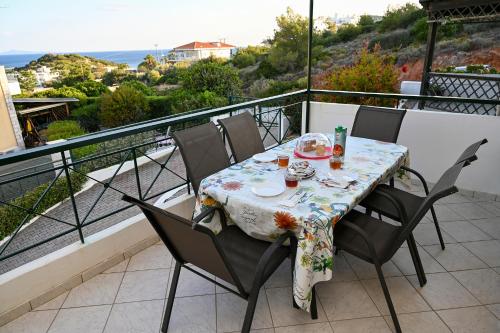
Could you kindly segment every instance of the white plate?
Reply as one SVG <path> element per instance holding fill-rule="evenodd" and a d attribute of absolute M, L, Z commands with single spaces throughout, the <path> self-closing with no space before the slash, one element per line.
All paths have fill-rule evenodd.
<path fill-rule="evenodd" d="M 280 184 L 268 182 L 269 183 L 263 183 L 255 186 L 251 188 L 252 191 L 255 195 L 263 197 L 273 197 L 282 194 L 285 190 L 286 189 L 284 184 Z"/>
<path fill-rule="evenodd" d="M 277 155 L 272 153 L 258 153 L 260 154 L 255 154 L 253 157 L 253 159 L 259 162 L 267 163 L 268 162 L 272 162 L 276 160 L 277 159 Z"/>

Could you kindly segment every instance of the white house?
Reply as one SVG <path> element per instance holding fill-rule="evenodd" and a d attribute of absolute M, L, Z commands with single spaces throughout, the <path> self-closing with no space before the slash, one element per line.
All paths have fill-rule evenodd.
<path fill-rule="evenodd" d="M 224 42 L 199 42 L 195 41 L 185 45 L 179 46 L 170 51 L 168 55 L 168 60 L 176 62 L 183 61 L 196 61 L 207 58 L 211 56 L 217 57 L 219 58 L 230 59 L 232 54 L 232 50 L 236 48 L 235 46 L 228 44 Z"/>
<path fill-rule="evenodd" d="M 37 86 L 44 86 L 44 84 L 52 81 L 56 79 L 60 76 L 60 72 L 52 72 L 50 68 L 46 66 L 42 66 L 38 68 L 34 72 L 36 78 L 37 84 Z"/>

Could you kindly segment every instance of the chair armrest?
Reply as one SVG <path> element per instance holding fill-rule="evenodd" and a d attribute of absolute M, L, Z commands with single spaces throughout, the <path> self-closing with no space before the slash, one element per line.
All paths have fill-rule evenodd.
<path fill-rule="evenodd" d="M 283 234 L 277 239 L 269 246 L 261 257 L 257 266 L 254 283 L 253 288 L 260 288 L 262 281 L 263 276 L 269 261 L 275 253 L 283 244 L 287 239 L 296 237 L 294 233 L 290 231 Z"/>
<path fill-rule="evenodd" d="M 405 166 L 401 166 L 401 169 L 411 173 L 418 177 L 423 185 L 426 195 L 430 194 L 429 193 L 428 185 L 427 185 L 426 181 L 422 175 L 416 171 L 410 168 Z"/>
<path fill-rule="evenodd" d="M 348 228 L 359 234 L 363 239 L 367 245 L 370 252 L 374 261 L 374 262 L 379 260 L 376 253 L 374 245 L 368 234 L 362 229 L 358 226 L 351 222 L 347 220 L 344 220 L 341 222 L 343 226 Z"/>
<path fill-rule="evenodd" d="M 396 197 L 392 195 L 381 187 L 377 187 L 373 192 L 373 193 L 381 196 L 387 199 L 396 209 L 398 213 L 398 215 L 401 220 L 402 224 L 406 225 L 408 221 L 408 216 L 405 208 L 402 202 Z"/>
<path fill-rule="evenodd" d="M 210 208 L 204 211 L 199 215 L 195 218 L 194 217 L 193 221 L 195 225 L 205 218 L 210 215 L 212 215 L 212 216 L 217 212 L 219 213 L 221 225 L 222 225 L 222 229 L 225 229 L 227 226 L 226 217 L 224 212 L 221 208 L 217 207 L 210 207 Z"/>

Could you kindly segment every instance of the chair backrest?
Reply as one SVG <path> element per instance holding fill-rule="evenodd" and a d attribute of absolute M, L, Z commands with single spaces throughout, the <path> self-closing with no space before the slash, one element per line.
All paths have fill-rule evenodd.
<path fill-rule="evenodd" d="M 211 230 L 205 227 L 159 208 L 132 197 L 125 195 L 122 199 L 139 207 L 155 230 L 174 258 L 181 263 L 190 263 L 236 286 L 241 286 L 240 281 L 225 258 L 224 253 L 218 244 L 217 240 Z"/>
<path fill-rule="evenodd" d="M 410 217 L 408 224 L 402 226 L 400 235 L 397 242 L 394 243 L 399 245 L 393 250 L 396 251 L 399 247 L 408 237 L 413 230 L 431 207 L 437 200 L 457 192 L 458 190 L 455 183 L 462 169 L 471 163 L 467 161 L 463 161 L 463 162 L 455 164 L 445 171 L 426 197 L 414 215 Z"/>
<path fill-rule="evenodd" d="M 258 153 L 263 153 L 265 149 L 259 130 L 253 117 L 248 111 L 241 114 L 218 120 L 226 133 L 234 158 L 236 162 L 240 162 L 249 158 Z"/>
<path fill-rule="evenodd" d="M 186 167 L 186 171 L 195 193 L 197 196 L 201 181 L 205 178 L 230 166 L 230 161 L 219 131 L 213 122 L 183 130 L 174 132 L 172 135 L 176 143 L 179 148 Z"/>
<path fill-rule="evenodd" d="M 475 155 L 478 150 L 480 146 L 488 142 L 487 138 L 482 140 L 477 142 L 469 146 L 460 156 L 455 163 L 457 164 L 462 162 L 467 161 L 471 162 L 478 158 Z"/>
<path fill-rule="evenodd" d="M 377 107 L 365 106 L 360 106 L 355 118 L 351 132 L 351 136 L 359 137 L 376 140 L 387 142 L 396 143 L 398 138 L 402 122 L 406 114 L 406 110 Z"/>

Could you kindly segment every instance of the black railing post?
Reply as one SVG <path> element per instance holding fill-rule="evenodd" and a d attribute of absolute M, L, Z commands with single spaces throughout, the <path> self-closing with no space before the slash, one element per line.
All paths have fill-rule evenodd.
<path fill-rule="evenodd" d="M 306 110 L 305 131 L 309 133 L 310 113 L 311 92 L 312 84 L 312 58 L 313 40 L 314 20 L 313 16 L 314 12 L 314 0 L 310 0 L 309 15 L 309 20 L 308 43 L 308 48 L 307 81 L 307 97 Z"/>
<path fill-rule="evenodd" d="M 429 81 L 430 79 L 429 74 L 432 70 L 433 59 L 434 55 L 437 31 L 439 23 L 437 22 L 429 22 L 429 28 L 427 40 L 427 45 L 425 57 L 424 61 L 424 65 L 420 90 L 420 95 L 426 95 L 428 91 L 429 87 Z M 423 109 L 425 105 L 425 101 L 421 100 L 419 102 L 419 109 Z"/>
<path fill-rule="evenodd" d="M 76 225 L 76 227 L 78 231 L 81 242 L 82 243 L 84 243 L 84 238 L 78 212 L 72 184 L 66 158 L 65 153 L 63 150 L 61 153 L 62 161 L 66 178 L 69 193 L 75 217 Z"/>
<path fill-rule="evenodd" d="M 137 161 L 136 149 L 134 148 L 132 148 L 132 153 L 134 161 L 134 168 L 136 180 L 137 187 L 138 191 L 139 199 L 142 200 L 143 200 L 142 191 L 141 186 L 139 173 Z"/>

